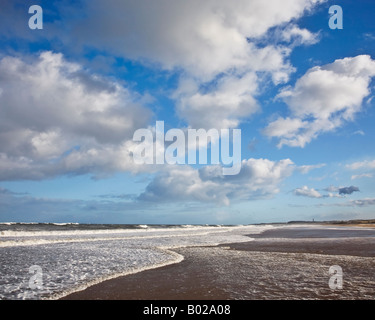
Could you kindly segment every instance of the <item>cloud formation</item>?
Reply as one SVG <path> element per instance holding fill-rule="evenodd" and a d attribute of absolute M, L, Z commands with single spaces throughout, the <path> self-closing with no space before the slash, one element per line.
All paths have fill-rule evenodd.
<path fill-rule="evenodd" d="M 375 205 L 375 198 L 364 198 L 366 199 L 351 200 L 344 203 L 326 204 L 323 206 L 330 206 L 349 207 L 366 207 Z"/>
<path fill-rule="evenodd" d="M 0 188 L 0 206 L 2 209 L 0 212 L 0 221 L 31 222 L 61 222 L 100 223 L 137 223 L 138 214 L 134 214 L 146 209 L 148 206 L 147 202 L 140 204 L 129 199 L 114 199 L 106 198 L 99 200 L 85 200 L 69 199 L 38 197 L 22 193 L 17 193 L 7 189 Z"/>
<path fill-rule="evenodd" d="M 313 198 L 321 198 L 324 196 L 316 190 L 312 188 L 308 188 L 307 186 L 303 186 L 303 187 L 295 189 L 294 192 L 295 195 L 299 196 L 303 196 Z"/>
<path fill-rule="evenodd" d="M 373 174 L 369 173 L 363 173 L 365 174 L 353 175 L 352 174 L 351 179 L 354 180 L 364 178 L 373 178 Z"/>
<path fill-rule="evenodd" d="M 354 192 L 358 192 L 360 191 L 358 187 L 352 186 L 348 187 L 343 187 L 338 189 L 338 191 L 340 195 L 342 194 L 346 195 L 351 194 Z"/>
<path fill-rule="evenodd" d="M 133 133 L 137 128 L 146 126 L 152 113 L 138 102 L 139 96 L 117 83 L 87 72 L 78 64 L 66 61 L 61 53 L 43 52 L 38 58 L 30 57 L 19 58 L 7 56 L 0 60 L 0 179 L 39 179 L 65 173 L 91 172 L 124 167 L 130 165 L 128 151 Z"/>
<path fill-rule="evenodd" d="M 353 200 L 346 204 L 352 206 L 362 207 L 367 206 L 375 205 L 375 198 L 365 198 L 367 199 Z"/>
<path fill-rule="evenodd" d="M 293 189 L 293 193 L 298 196 L 302 196 L 312 198 L 327 198 L 342 197 L 345 195 L 349 195 L 355 192 L 359 192 L 360 191 L 358 187 L 353 186 L 347 187 L 340 187 L 332 186 L 332 185 L 328 187 L 323 190 L 329 193 L 327 194 L 323 194 L 313 188 L 309 188 L 308 186 L 304 186 L 300 188 Z"/>
<path fill-rule="evenodd" d="M 347 168 L 351 170 L 366 169 L 375 169 L 375 160 L 367 160 L 363 161 L 355 162 L 354 163 L 346 165 L 346 169 Z"/>
<path fill-rule="evenodd" d="M 302 174 L 306 174 L 313 170 L 318 169 L 319 169 L 326 166 L 325 162 L 320 164 L 312 165 L 303 165 L 298 167 L 298 172 L 299 170 Z"/>
<path fill-rule="evenodd" d="M 299 28 L 298 26 L 294 24 L 289 24 L 281 33 L 281 37 L 284 41 L 289 42 L 291 42 L 297 45 L 311 45 L 317 43 L 319 40 L 319 33 L 315 34 L 304 28 L 304 29 Z"/>
<path fill-rule="evenodd" d="M 176 72 L 179 76 L 178 85 L 171 96 L 175 101 L 177 115 L 193 128 L 233 128 L 261 109 L 257 101 L 260 84 L 265 77 L 277 84 L 287 81 L 294 68 L 288 60 L 291 52 L 290 43 L 299 39 L 300 44 L 313 43 L 317 37 L 305 29 L 300 29 L 294 22 L 324 0 L 288 0 L 281 3 L 276 0 L 266 3 L 260 0 L 231 2 L 220 0 L 197 1 L 165 0 L 146 4 L 142 1 L 94 0 L 82 0 L 79 11 L 65 10 L 64 1 L 54 9 L 58 11 L 53 22 L 45 21 L 46 31 L 43 35 L 52 40 L 58 38 L 70 51 L 73 46 L 76 53 L 87 48 L 96 50 L 105 48 L 106 53 L 132 60 L 154 69 Z M 141 97 L 118 82 L 91 73 L 77 63 L 68 62 L 61 53 L 44 52 L 36 59 L 28 56 L 16 57 L 4 56 L 0 62 L 0 170 L 0 180 L 29 179 L 42 179 L 62 174 L 74 174 L 93 173 L 99 176 L 120 170 L 134 171 L 141 170 L 132 166 L 131 150 L 135 147 L 129 139 L 134 130 L 148 125 L 151 115 L 150 110 L 142 106 Z M 283 32 L 282 43 L 269 43 L 260 47 L 257 43 L 275 26 Z M 19 2 L 5 1 L 3 5 L 9 12 L 20 13 Z M 15 29 L 13 35 L 26 39 L 36 34 Z M 7 27 L 4 37 L 12 37 L 12 30 Z"/>
<path fill-rule="evenodd" d="M 316 43 L 317 37 L 307 30 L 300 28 L 293 22 L 325 0 L 288 0 L 284 1 L 240 0 L 233 2 L 222 0 L 191 1 L 177 0 L 166 0 L 150 2 L 128 0 L 124 1 L 110 0 L 104 3 L 99 0 L 82 1 L 86 12 L 85 19 L 76 19 L 66 16 L 62 11 L 63 21 L 69 21 L 70 28 L 69 38 L 65 34 L 60 37 L 69 46 L 73 40 L 75 45 L 96 48 L 106 48 L 107 52 L 159 69 L 180 73 L 180 83 L 172 96 L 176 103 L 177 113 L 190 126 L 197 128 L 222 128 L 237 127 L 242 120 L 249 117 L 259 110 L 256 100 L 260 85 L 265 74 L 276 84 L 287 82 L 290 75 L 295 69 L 288 60 L 291 52 L 291 45 Z M 274 27 L 278 27 L 284 36 L 274 43 L 259 46 L 258 42 Z"/>
<path fill-rule="evenodd" d="M 198 170 L 188 166 L 178 166 L 170 167 L 158 174 L 139 197 L 139 201 L 164 202 L 176 202 L 180 201 L 197 202 L 211 202 L 219 204 L 229 205 L 231 200 L 242 200 L 266 198 L 276 194 L 280 191 L 279 187 L 283 180 L 290 176 L 296 167 L 290 159 L 286 159 L 278 161 L 273 161 L 266 159 L 249 159 L 242 161 L 242 168 L 240 173 L 235 176 L 224 176 L 220 166 L 212 166 L 204 167 Z"/>
<path fill-rule="evenodd" d="M 296 82 L 295 86 L 284 89 L 278 96 L 281 99 L 289 106 L 290 116 L 284 118 L 280 117 L 276 120 L 270 123 L 263 131 L 266 136 L 279 139 L 278 147 L 280 148 L 284 145 L 295 147 L 303 147 L 323 133 L 333 131 L 342 126 L 348 121 L 352 121 L 357 113 L 361 111 L 363 99 L 370 94 L 370 81 L 375 75 L 375 62 L 369 55 L 360 55 L 355 57 L 340 59 L 322 67 L 318 66 L 310 69 Z"/>
<path fill-rule="evenodd" d="M 208 0 L 204 2 L 194 0 L 187 2 L 183 0 L 165 0 L 154 2 L 133 1 L 129 0 L 124 1 L 110 0 L 104 3 L 99 0 L 87 0 L 83 2 L 87 11 L 87 19 L 73 21 L 74 28 L 70 38 L 85 44 L 107 49 L 127 58 L 155 63 L 165 69 L 182 68 L 191 74 L 200 78 L 212 78 L 226 70 L 244 68 L 279 71 L 279 67 L 282 66 L 282 56 L 276 47 L 257 48 L 251 40 L 265 35 L 270 28 L 287 23 L 293 19 L 301 17 L 304 13 L 323 1 L 319 0 L 287 0 L 282 3 L 276 0 L 265 2 L 261 0 L 228 2 L 224 0 Z M 95 37 L 87 37 L 88 34 L 95 34 Z M 273 53 L 277 56 L 276 60 L 272 58 Z"/>

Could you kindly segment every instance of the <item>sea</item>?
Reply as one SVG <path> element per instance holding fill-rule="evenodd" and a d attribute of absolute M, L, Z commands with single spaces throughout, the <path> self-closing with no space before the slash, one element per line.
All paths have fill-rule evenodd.
<path fill-rule="evenodd" d="M 172 250 L 175 248 L 213 246 L 221 244 L 246 242 L 252 240 L 251 236 L 275 227 L 271 225 L 242 225 L 238 226 L 218 225 L 149 225 L 54 223 L 10 223 L 0 223 L 0 300 L 39 300 L 58 299 L 74 292 L 83 290 L 88 287 L 106 280 L 167 265 L 181 262 L 185 258 Z"/>

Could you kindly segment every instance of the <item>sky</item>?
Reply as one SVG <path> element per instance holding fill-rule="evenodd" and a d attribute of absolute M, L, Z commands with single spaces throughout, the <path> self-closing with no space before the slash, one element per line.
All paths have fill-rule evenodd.
<path fill-rule="evenodd" d="M 2 0 L 0 4 L 0 222 L 55 222 L 149 224 L 244 224 L 278 222 L 297 220 L 341 220 L 375 218 L 375 25 L 373 0 L 268 0 L 159 0 L 155 1 L 131 0 L 66 0 L 54 1 Z M 136 164 L 133 155 L 139 143 L 132 138 L 139 128 L 155 134 L 157 121 L 164 121 L 165 131 L 179 128 L 183 134 L 192 129 L 241 131 L 241 171 L 234 175 L 223 175 L 224 163 Z M 342 7 L 343 28 L 331 28 L 329 22 L 337 25 L 341 18 L 328 10 L 335 5 Z M 155 139 L 149 145 L 162 154 L 161 146 Z M 37 4 L 42 10 L 42 14 L 28 9 Z M 189 141 L 185 148 L 196 151 Z M 207 141 L 203 146 L 211 150 L 212 144 Z"/>

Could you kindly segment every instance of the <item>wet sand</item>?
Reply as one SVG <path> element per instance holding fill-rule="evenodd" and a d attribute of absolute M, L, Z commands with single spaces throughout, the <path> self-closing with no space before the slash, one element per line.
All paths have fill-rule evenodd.
<path fill-rule="evenodd" d="M 271 229 L 259 235 L 249 235 L 254 241 L 213 247 L 200 247 L 182 248 L 174 250 L 186 258 L 180 263 L 146 271 L 106 281 L 62 298 L 68 300 L 210 300 L 243 299 L 247 300 L 284 299 L 375 299 L 375 229 L 337 227 L 333 229 L 309 228 L 293 228 Z M 332 290 L 328 284 L 330 276 L 328 268 L 333 265 L 339 265 L 344 270 L 344 286 L 342 290 Z"/>

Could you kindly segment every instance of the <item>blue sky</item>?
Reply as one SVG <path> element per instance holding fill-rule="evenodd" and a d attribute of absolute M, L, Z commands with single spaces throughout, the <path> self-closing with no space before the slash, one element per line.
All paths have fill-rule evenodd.
<path fill-rule="evenodd" d="M 0 6 L 0 221 L 38 222 L 236 224 L 301 220 L 320 220 L 374 218 L 375 192 L 375 127 L 375 29 L 373 1 L 340 1 L 296 0 L 265 2 L 260 0 L 152 1 L 103 1 L 97 0 L 65 1 L 16 1 L 4 0 Z M 242 170 L 237 176 L 221 176 L 213 165 L 135 165 L 131 155 L 135 145 L 132 136 L 138 128 L 154 128 L 156 120 L 165 122 L 166 129 L 241 129 L 242 143 L 241 147 Z M 43 10 L 43 30 L 31 30 L 28 26 L 30 5 L 40 5 Z M 330 30 L 328 10 L 334 4 L 343 8 L 343 29 Z"/>

